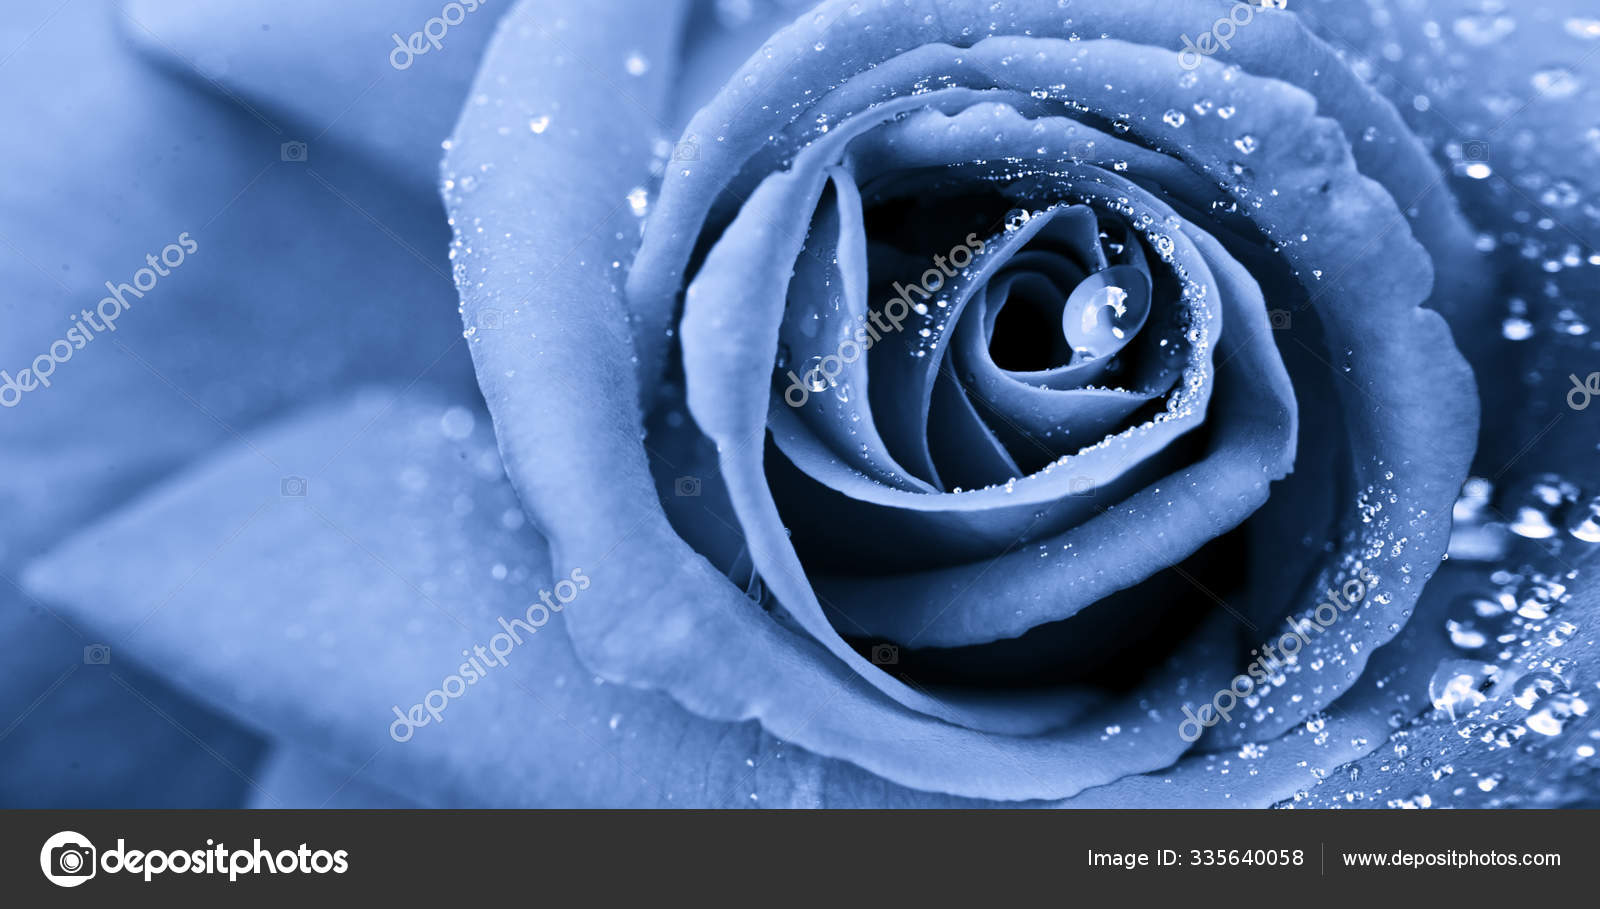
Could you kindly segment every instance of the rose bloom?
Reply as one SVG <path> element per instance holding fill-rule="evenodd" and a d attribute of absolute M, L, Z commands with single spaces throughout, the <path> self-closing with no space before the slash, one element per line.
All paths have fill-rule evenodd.
<path fill-rule="evenodd" d="M 1586 712 L 1583 562 L 1600 533 L 1590 495 L 1561 472 L 1582 447 L 1556 426 L 1582 313 L 1499 292 L 1535 280 L 1548 303 L 1593 271 L 1585 246 L 1524 238 L 1526 206 L 1478 187 L 1518 104 L 1483 123 L 1464 100 L 1439 97 L 1479 132 L 1439 136 L 1384 95 L 1426 77 L 1377 79 L 1338 37 L 1362 16 L 1325 5 L 1290 11 L 1224 2 L 837 0 L 817 4 L 410 4 L 329 32 L 276 12 L 272 41 L 143 9 L 126 15 L 144 58 L 196 60 L 189 82 L 222 88 L 220 102 L 166 84 L 164 103 L 191 106 L 201 141 L 239 146 L 155 196 L 174 211 L 106 249 L 155 249 L 189 229 L 199 250 L 60 371 L 85 376 L 19 396 L 32 427 L 59 427 L 83 387 L 119 369 L 153 387 L 131 412 L 172 420 L 170 433 L 68 430 L 68 458 L 23 473 L 74 483 L 15 548 L 27 595 L 142 669 L 111 693 L 150 687 L 240 754 L 255 804 L 790 806 L 1253 806 L 1357 796 L 1329 773 L 1389 747 L 1492 773 L 1518 739 L 1576 778 L 1562 735 Z M 1542 127 L 1541 98 L 1571 96 L 1550 72 L 1522 73 L 1479 23 L 1451 33 L 1500 64 Z M 76 261 L 89 301 L 139 266 L 101 249 Z M 1491 791 L 1415 771 L 1407 797 L 1465 804 Z M 1520 143 L 1522 186 L 1573 207 Z M 1526 362 L 1506 354 L 1543 321 L 1567 325 Z M 40 321 L 2 365 L 27 364 L 59 326 Z M 198 303 L 219 289 L 243 302 L 227 317 Z M 1579 801 L 1580 785 L 1558 785 L 1533 801 Z M 223 785 L 174 799 L 236 800 Z M 124 456 L 100 473 L 102 437 Z M 273 268 L 249 257 L 269 237 Z"/>

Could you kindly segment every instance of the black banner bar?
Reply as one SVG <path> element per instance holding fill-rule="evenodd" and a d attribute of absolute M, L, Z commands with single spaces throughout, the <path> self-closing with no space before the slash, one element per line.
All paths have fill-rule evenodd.
<path fill-rule="evenodd" d="M 1540 888 L 1579 888 L 1600 864 L 1600 816 L 1592 811 L 932 812 L 224 811 L 15 811 L 0 813 L 0 891 L 7 906 L 57 905 L 125 896 L 153 898 L 285 896 L 393 898 L 411 906 L 425 899 L 461 899 L 466 892 L 512 892 L 534 897 L 603 888 L 619 897 L 639 888 L 659 894 L 704 892 L 707 886 L 835 893 L 848 882 L 880 880 L 898 902 L 921 897 L 992 896 L 1038 879 L 1057 889 L 1082 884 L 1148 886 L 1178 894 L 1200 883 L 1301 883 L 1424 879 L 1441 894 L 1470 893 L 1485 880 L 1513 880 Z"/>

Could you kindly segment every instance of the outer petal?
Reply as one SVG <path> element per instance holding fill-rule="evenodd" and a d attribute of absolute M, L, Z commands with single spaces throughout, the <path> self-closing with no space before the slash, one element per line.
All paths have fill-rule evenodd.
<path fill-rule="evenodd" d="M 219 59 L 186 44 L 177 31 L 217 19 L 211 6 L 187 21 L 167 20 L 162 6 L 81 1 L 18 12 L 8 20 L 0 118 L 29 132 L 7 147 L 9 165 L 21 175 L 0 187 L 0 279 L 9 290 L 1 304 L 0 368 L 14 375 L 73 327 L 68 315 L 95 310 L 110 283 L 127 283 L 151 255 L 186 231 L 200 248 L 103 333 L 58 367 L 51 385 L 0 411 L 0 509 L 9 518 L 0 534 L 0 571 L 6 572 L 162 475 L 225 440 L 250 437 L 255 421 L 349 379 L 388 377 L 403 384 L 426 372 L 438 381 L 470 388 L 470 365 L 453 342 L 449 278 L 444 257 L 419 251 L 442 247 L 441 216 L 423 181 L 413 179 L 409 196 L 333 135 L 316 142 L 335 117 L 307 125 L 261 97 L 244 98 L 198 76 L 195 66 L 216 75 Z M 246 785 L 190 739 L 190 732 L 245 768 L 260 745 L 253 735 L 176 699 L 152 677 L 130 666 L 114 672 L 130 686 L 79 671 L 56 689 L 64 664 L 81 666 L 83 639 L 59 636 L 61 624 L 11 596 L 0 582 L 7 640 L 39 643 L 0 671 L 5 689 L 25 698 L 11 717 L 40 702 L 5 738 L 6 766 L 24 774 L 38 765 L 17 759 L 53 749 L 54 761 L 75 760 L 106 789 L 78 785 L 80 797 L 108 804 L 218 803 Z M 342 46 L 357 27 L 344 7 L 320 17 L 314 40 Z M 460 104 L 447 90 L 424 104 L 436 125 Z M 309 162 L 286 161 L 281 144 L 311 138 Z M 237 20 L 250 36 L 275 44 L 260 20 Z M 319 66 L 340 67 L 354 58 L 333 51 L 316 55 Z M 105 747 L 100 736 L 118 734 L 129 751 Z M 432 159 L 442 127 L 418 151 Z M 416 122 L 392 107 L 380 119 Z M 139 749 L 151 755 L 147 766 L 129 759 Z M 298 55 L 305 45 L 290 43 L 277 50 Z M 145 46 L 152 58 L 140 58 L 128 41 Z M 47 797 L 35 787 L 11 798 Z M 134 690 L 168 716 L 148 711 Z"/>
<path fill-rule="evenodd" d="M 284 778 L 279 764 L 250 785 L 259 803 L 275 807 L 381 799 L 384 790 L 433 806 L 778 806 L 810 803 L 809 770 L 772 757 L 773 743 L 753 724 L 731 725 L 692 717 L 664 696 L 604 684 L 575 659 L 563 626 L 584 607 L 605 608 L 606 586 L 634 571 L 621 554 L 580 567 L 592 585 L 535 632 L 523 628 L 498 667 L 483 658 L 484 675 L 404 743 L 391 739 L 394 705 L 406 711 L 460 668 L 474 644 L 501 652 L 502 619 L 521 619 L 553 580 L 544 540 L 529 526 L 501 469 L 487 419 L 470 401 L 452 405 L 423 388 L 391 408 L 392 391 L 375 389 L 263 432 L 255 450 L 238 446 L 187 472 L 30 567 L 30 591 L 93 627 L 122 652 L 161 669 L 187 692 L 317 756 L 328 772 Z M 280 496 L 278 471 L 262 454 L 301 470 L 348 443 L 348 453 L 297 497 Z M 130 596 L 131 591 L 173 591 L 155 604 Z"/>
<path fill-rule="evenodd" d="M 175 691 L 158 667 L 141 666 L 134 653 L 112 644 L 108 663 L 86 664 L 84 648 L 108 643 L 98 630 L 14 588 L 11 578 L 0 578 L 0 638 L 7 650 L 0 685 L 0 808 L 60 809 L 155 808 L 236 806 L 248 797 L 255 766 L 266 749 L 258 735 Z"/>
<path fill-rule="evenodd" d="M 1019 4 L 997 7 L 981 0 L 831 0 L 800 19 L 741 68 L 717 99 L 690 122 L 689 134 L 719 137 L 699 166 L 668 177 L 661 200 L 669 213 L 630 274 L 630 303 L 643 321 L 643 336 L 653 337 L 666 329 L 675 315 L 675 288 L 687 277 L 683 269 L 700 224 L 720 190 L 771 135 L 806 112 L 804 98 L 821 99 L 867 69 L 920 46 L 947 43 L 962 48 L 995 34 L 1068 38 L 1087 33 L 1169 48 L 1166 60 L 1175 60 L 1183 34 L 1208 31 L 1224 4 L 1199 0 L 1152 4 L 1100 0 L 1078 4 L 1066 14 L 1043 5 Z M 1246 72 L 1283 79 L 1310 92 L 1350 136 L 1382 136 L 1382 143 L 1359 143 L 1355 151 L 1361 168 L 1399 199 L 1402 210 L 1419 225 L 1418 235 L 1433 254 L 1458 258 L 1470 247 L 1470 236 L 1447 194 L 1435 191 L 1439 173 L 1404 128 L 1394 110 L 1339 62 L 1331 49 L 1307 32 L 1293 15 L 1258 10 L 1251 26 L 1251 40 L 1238 42 L 1216 58 L 1237 64 Z M 1476 263 L 1462 262 L 1462 271 L 1449 273 L 1439 299 L 1452 306 L 1466 306 L 1481 293 Z M 654 381 L 662 362 L 647 344 L 641 348 L 645 381 Z M 948 85 L 948 70 L 937 71 Z"/>
<path fill-rule="evenodd" d="M 1600 100 L 1600 58 L 1592 26 L 1596 8 L 1586 0 L 1549 0 L 1492 10 L 1465 0 L 1442 0 L 1419 7 L 1396 3 L 1374 12 L 1331 1 L 1298 5 L 1309 24 L 1402 113 L 1406 125 L 1446 171 L 1434 192 L 1450 191 L 1477 232 L 1480 253 L 1449 253 L 1444 278 L 1461 269 L 1485 286 L 1476 305 L 1441 307 L 1466 357 L 1479 375 L 1484 415 L 1476 471 L 1485 477 L 1505 472 L 1530 473 L 1584 463 L 1595 448 L 1593 434 L 1563 400 L 1573 374 L 1584 377 L 1594 369 L 1590 335 L 1581 328 L 1600 321 L 1599 221 L 1593 215 L 1600 155 L 1592 114 Z M 1373 143 L 1391 144 L 1390 133 L 1380 130 Z"/>
<path fill-rule="evenodd" d="M 1361 788 L 1346 781 L 1371 778 L 1359 772 L 1340 779 L 1341 767 L 1382 747 L 1391 733 L 1409 717 L 1426 708 L 1432 667 L 1452 650 L 1439 625 L 1449 597 L 1429 597 L 1415 621 L 1391 644 L 1380 651 L 1358 683 L 1338 701 L 1275 739 L 1264 739 L 1246 748 L 1188 755 L 1171 767 L 1155 773 L 1131 775 L 1065 800 L 1028 802 L 1021 807 L 1109 809 L 1150 808 L 1260 808 L 1312 798 L 1308 806 L 1336 807 L 1359 802 L 1343 798 L 1347 791 Z M 870 804 L 888 807 L 988 807 L 988 803 L 928 796 L 893 787 L 845 764 L 829 764 L 822 782 L 826 808 Z M 1373 754 L 1361 764 L 1393 764 L 1391 757 Z"/>
<path fill-rule="evenodd" d="M 449 271 L 443 256 L 422 253 L 445 240 L 437 206 L 416 183 L 408 196 L 336 144 L 311 144 L 306 162 L 284 161 L 281 143 L 303 135 L 250 107 L 206 96 L 193 85 L 174 82 L 122 45 L 116 31 L 135 27 L 107 4 L 73 3 L 49 20 L 7 60 L 0 110 L 8 122 L 27 123 L 52 140 L 17 143 L 11 165 L 31 176 L 0 187 L 0 277 L 10 289 L 0 347 L 0 368 L 14 375 L 74 326 L 69 316 L 96 309 L 111 285 L 128 283 L 151 255 L 187 232 L 198 248 L 142 298 L 123 295 L 135 305 L 58 368 L 51 387 L 28 392 L 17 406 L 0 410 L 0 443 L 8 468 L 0 478 L 0 502 L 14 518 L 0 536 L 0 559 L 23 558 L 104 504 L 125 498 L 147 481 L 292 402 L 314 398 L 341 381 L 390 378 L 403 385 L 422 374 L 469 388 L 469 365 L 452 346 Z M 62 144 L 82 152 L 63 160 Z"/>
<path fill-rule="evenodd" d="M 200 0 L 131 0 L 120 15 L 127 38 L 178 77 L 192 82 L 194 88 L 217 92 L 230 101 L 299 130 L 285 137 L 343 145 L 419 195 L 437 173 L 438 143 L 449 130 L 497 20 L 508 6 L 498 0 L 461 0 L 462 20 L 446 26 L 435 47 L 411 57 L 396 52 L 395 34 L 403 40 L 426 27 L 430 36 L 438 34 L 442 3 L 437 0 L 346 0 L 332 6 L 312 0 L 236 0 L 225 6 Z"/>
<path fill-rule="evenodd" d="M 1586 580 L 1600 563 L 1600 553 L 1592 543 L 1571 539 L 1548 549 L 1530 544 L 1517 549 L 1527 568 L 1574 585 L 1551 604 L 1547 620 L 1511 616 L 1499 631 L 1510 640 L 1502 648 L 1512 656 L 1491 664 L 1493 684 L 1483 705 L 1428 710 L 1388 731 L 1391 747 L 1352 764 L 1349 769 L 1293 795 L 1303 807 L 1443 807 L 1480 808 L 1593 806 L 1596 794 L 1593 763 L 1600 670 L 1600 641 L 1592 631 L 1600 614 L 1600 593 Z M 1431 625 L 1441 624 L 1437 610 L 1459 597 L 1475 597 L 1496 589 L 1482 566 L 1451 565 L 1430 584 L 1425 599 L 1433 608 L 1417 618 Z M 1435 675 L 1435 693 L 1466 663 L 1496 655 L 1451 648 L 1444 663 L 1417 660 L 1417 666 Z"/>

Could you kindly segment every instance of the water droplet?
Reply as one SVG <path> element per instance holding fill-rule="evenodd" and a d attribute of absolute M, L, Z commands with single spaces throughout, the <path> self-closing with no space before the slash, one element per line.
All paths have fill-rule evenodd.
<path fill-rule="evenodd" d="M 532 132 L 536 134 L 541 134 L 545 132 L 550 123 L 550 118 L 547 114 L 532 118 L 529 122 L 529 127 Z"/>
<path fill-rule="evenodd" d="M 1502 324 L 1502 336 L 1508 340 L 1521 341 L 1530 338 L 1534 334 L 1532 322 L 1517 315 L 1504 320 Z"/>
<path fill-rule="evenodd" d="M 1446 629 L 1455 645 L 1465 651 L 1476 651 L 1494 645 L 1506 631 L 1510 621 L 1510 614 L 1500 600 L 1494 597 L 1477 593 L 1468 593 L 1453 600 L 1447 612 Z"/>
<path fill-rule="evenodd" d="M 1545 98 L 1564 98 L 1577 93 L 1581 83 L 1577 75 L 1570 70 L 1560 66 L 1541 69 L 1531 77 L 1532 86 Z"/>
<path fill-rule="evenodd" d="M 1578 188 L 1570 181 L 1563 179 L 1556 179 L 1540 193 L 1540 202 L 1547 206 L 1555 208 L 1569 208 L 1578 203 L 1582 197 Z"/>
<path fill-rule="evenodd" d="M 626 198 L 633 214 L 641 217 L 646 214 L 648 206 L 648 194 L 646 189 L 642 187 L 636 187 L 628 193 Z"/>
<path fill-rule="evenodd" d="M 822 369 L 823 357 L 815 356 L 810 359 L 803 374 L 809 389 L 813 392 L 824 392 L 829 386 L 830 382 L 823 373 Z"/>
<path fill-rule="evenodd" d="M 1546 670 L 1535 670 L 1518 678 L 1512 686 L 1511 700 L 1519 707 L 1526 711 L 1533 711 L 1546 696 L 1565 689 L 1565 685 L 1557 676 Z"/>
<path fill-rule="evenodd" d="M 1564 29 L 1568 34 L 1581 39 L 1588 40 L 1600 39 L 1600 19 L 1572 17 L 1564 21 Z"/>
<path fill-rule="evenodd" d="M 471 436 L 475 426 L 475 418 L 471 411 L 459 406 L 452 406 L 445 411 L 440 420 L 441 433 L 447 438 L 454 440 L 463 440 Z"/>
<path fill-rule="evenodd" d="M 1459 18 L 1453 24 L 1452 29 L 1457 36 L 1470 45 L 1480 47 L 1495 43 L 1513 32 L 1516 27 L 1515 20 L 1509 16 L 1473 15 Z"/>
<path fill-rule="evenodd" d="M 1513 488 L 1507 500 L 1508 510 L 1512 516 L 1508 526 L 1513 533 L 1528 539 L 1546 539 L 1558 533 L 1553 521 L 1554 515 L 1565 503 L 1576 500 L 1577 488 L 1555 476 L 1546 474 Z"/>
<path fill-rule="evenodd" d="M 1509 547 L 1510 536 L 1504 524 L 1491 519 L 1488 507 L 1493 488 L 1489 480 L 1470 476 L 1463 486 L 1462 492 L 1452 507 L 1452 524 L 1448 553 L 1451 559 L 1496 563 L 1503 559 Z"/>
<path fill-rule="evenodd" d="M 1183 126 L 1186 121 L 1185 115 L 1181 112 L 1174 109 L 1169 109 L 1163 116 L 1163 121 L 1168 125 L 1175 128 Z"/>
<path fill-rule="evenodd" d="M 1246 134 L 1233 141 L 1234 146 L 1241 152 L 1245 154 L 1252 154 L 1258 147 L 1258 142 L 1253 136 Z"/>
<path fill-rule="evenodd" d="M 1558 647 L 1563 646 L 1575 636 L 1579 630 L 1577 626 L 1570 622 L 1562 621 L 1556 623 L 1546 634 L 1543 642 L 1552 647 Z"/>
<path fill-rule="evenodd" d="M 1491 686 L 1498 670 L 1492 665 L 1477 661 L 1446 659 L 1439 664 L 1429 682 L 1429 697 L 1434 707 L 1447 713 L 1453 721 L 1475 709 L 1486 700 L 1484 692 Z"/>
<path fill-rule="evenodd" d="M 1580 540 L 1592 543 L 1600 543 L 1600 497 L 1593 497 L 1581 506 L 1574 508 L 1566 527 L 1568 534 Z"/>
<path fill-rule="evenodd" d="M 1462 491 L 1452 509 L 1452 516 L 1455 522 L 1481 520 L 1493 492 L 1493 482 L 1482 477 L 1470 476 L 1463 482 Z"/>
<path fill-rule="evenodd" d="M 1149 315 L 1151 295 L 1149 280 L 1138 266 L 1118 265 L 1096 272 L 1081 282 L 1071 293 L 1063 309 L 1062 320 L 1064 336 L 1074 352 L 1073 361 L 1087 360 L 1111 356 L 1121 349 L 1128 339 L 1141 328 Z"/>

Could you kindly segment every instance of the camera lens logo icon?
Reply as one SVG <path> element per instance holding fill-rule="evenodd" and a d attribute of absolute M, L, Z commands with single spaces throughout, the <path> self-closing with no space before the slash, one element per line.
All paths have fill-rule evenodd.
<path fill-rule="evenodd" d="M 74 887 L 94 877 L 96 870 L 96 850 L 84 836 L 71 831 L 63 831 L 50 837 L 41 849 L 40 864 L 45 877 L 58 886 Z"/>

